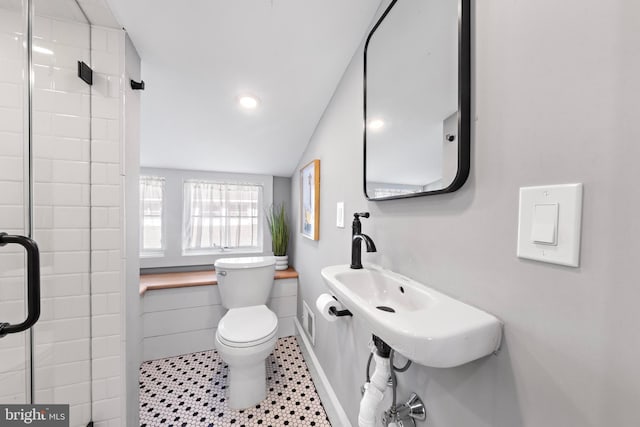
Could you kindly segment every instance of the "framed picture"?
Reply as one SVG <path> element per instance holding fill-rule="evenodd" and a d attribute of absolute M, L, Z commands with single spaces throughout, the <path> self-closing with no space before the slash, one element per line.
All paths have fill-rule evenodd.
<path fill-rule="evenodd" d="M 300 198 L 301 204 L 300 215 L 301 227 L 300 229 L 303 236 L 313 240 L 319 240 L 319 228 L 320 174 L 320 160 L 315 159 L 300 169 Z"/>

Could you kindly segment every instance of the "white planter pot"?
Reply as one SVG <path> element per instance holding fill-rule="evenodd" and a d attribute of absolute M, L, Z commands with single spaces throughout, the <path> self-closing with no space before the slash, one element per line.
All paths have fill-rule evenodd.
<path fill-rule="evenodd" d="M 284 270 L 288 269 L 288 255 L 284 255 L 286 256 L 275 256 L 276 262 L 275 266 L 275 270 Z"/>

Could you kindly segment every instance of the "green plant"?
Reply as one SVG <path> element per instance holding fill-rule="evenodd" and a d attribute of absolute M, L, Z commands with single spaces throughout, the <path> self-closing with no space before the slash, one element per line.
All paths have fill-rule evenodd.
<path fill-rule="evenodd" d="M 275 256 L 286 256 L 288 247 L 290 233 L 289 229 L 288 220 L 284 203 L 281 203 L 279 207 L 274 207 L 273 204 L 267 212 L 266 217 L 269 229 L 272 239 L 272 249 Z"/>

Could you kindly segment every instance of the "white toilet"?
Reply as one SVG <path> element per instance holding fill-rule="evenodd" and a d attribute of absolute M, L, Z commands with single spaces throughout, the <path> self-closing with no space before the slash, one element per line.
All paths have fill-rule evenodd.
<path fill-rule="evenodd" d="M 216 334 L 216 348 L 222 358 L 229 366 L 228 404 L 231 409 L 245 409 L 253 406 L 266 398 L 266 359 L 275 347 L 277 337 L 278 317 L 266 306 L 274 281 L 275 257 L 221 258 L 215 262 L 215 266 L 222 305 L 229 310 L 219 322 Z"/>

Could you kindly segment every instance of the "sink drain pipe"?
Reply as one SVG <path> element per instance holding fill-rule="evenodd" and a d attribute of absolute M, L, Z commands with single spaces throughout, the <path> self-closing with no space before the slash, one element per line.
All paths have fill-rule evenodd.
<path fill-rule="evenodd" d="M 364 386 L 364 393 L 360 405 L 360 409 L 358 419 L 359 427 L 375 427 L 375 418 L 378 408 L 384 397 L 389 378 L 390 368 L 390 360 L 389 358 L 391 350 L 387 344 L 374 335 L 373 338 L 374 347 L 372 347 L 367 366 L 367 381 Z M 375 362 L 375 369 L 373 375 L 369 378 L 369 370 L 372 358 Z"/>

